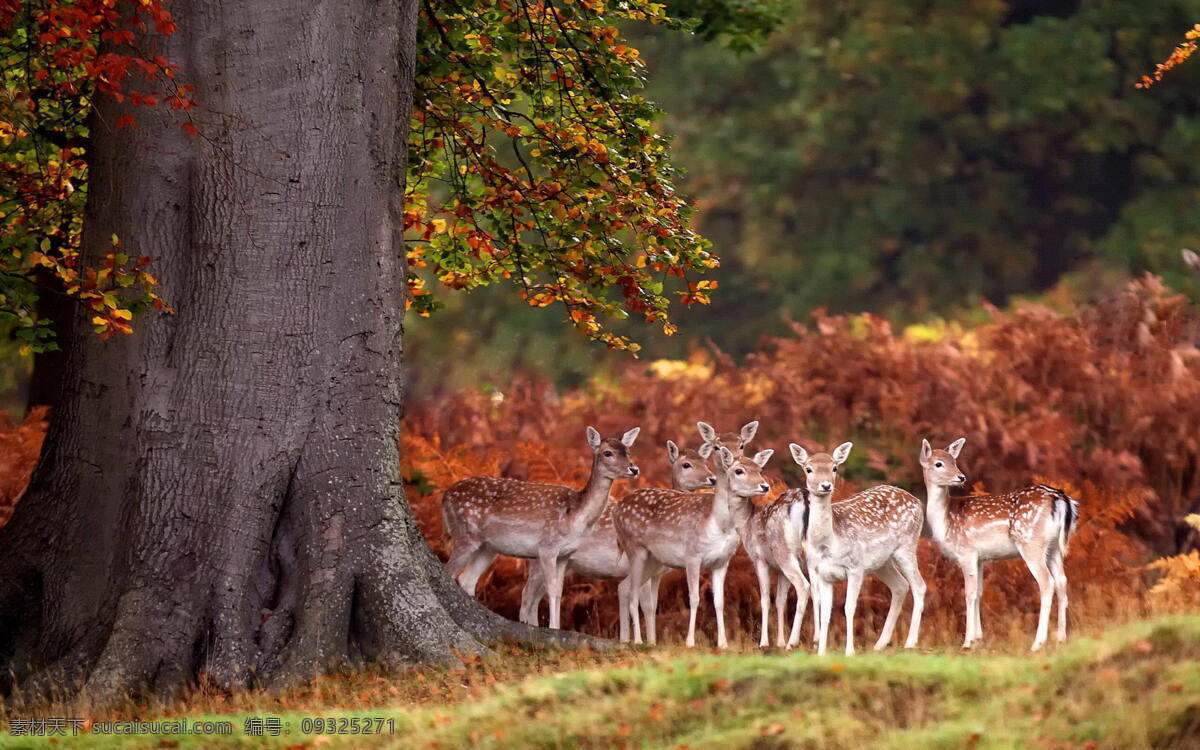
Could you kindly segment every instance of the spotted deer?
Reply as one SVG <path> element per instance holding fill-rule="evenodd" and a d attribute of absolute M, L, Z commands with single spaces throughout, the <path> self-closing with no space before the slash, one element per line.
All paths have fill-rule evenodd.
<path fill-rule="evenodd" d="M 664 489 L 643 489 L 630 494 L 614 506 L 613 519 L 622 548 L 629 557 L 631 591 L 640 591 L 648 576 L 658 575 L 667 568 L 683 568 L 688 582 L 690 613 L 687 646 L 694 647 L 697 614 L 700 602 L 700 572 L 711 568 L 713 597 L 717 624 L 717 647 L 728 647 L 724 618 L 724 582 L 730 560 L 738 548 L 740 539 L 731 507 L 739 499 L 765 494 L 770 488 L 760 472 L 774 451 L 760 451 L 753 459 L 735 455 L 728 447 L 720 447 L 714 453 L 716 464 L 716 483 L 712 494 L 689 493 Z M 634 643 L 642 643 L 640 623 L 633 617 Z"/>
<path fill-rule="evenodd" d="M 604 438 L 590 425 L 585 432 L 593 455 L 591 472 L 585 487 L 580 489 L 499 477 L 477 476 L 461 480 L 446 490 L 442 502 L 445 527 L 452 540 L 453 552 L 446 565 L 447 572 L 469 593 L 474 595 L 477 582 L 498 554 L 538 560 L 545 578 L 549 597 L 550 627 L 559 628 L 562 582 L 568 557 L 573 554 L 604 511 L 615 479 L 638 476 L 639 470 L 628 454 L 641 428 L 634 427 L 619 438 Z"/>
<path fill-rule="evenodd" d="M 966 633 L 962 647 L 971 648 L 983 638 L 980 610 L 983 566 L 988 561 L 1021 557 L 1025 562 L 1038 585 L 1041 599 L 1038 626 L 1031 650 L 1038 651 L 1046 640 L 1053 597 L 1057 594 L 1059 603 L 1056 641 L 1066 641 L 1067 581 L 1064 563 L 1070 538 L 1078 521 L 1078 503 L 1061 490 L 1045 485 L 1036 485 L 1005 494 L 951 498 L 948 488 L 964 486 L 967 478 L 956 463 L 966 439 L 960 437 L 943 450 L 933 450 L 927 439 L 922 441 L 920 460 L 927 491 L 927 518 L 933 536 L 944 553 L 958 564 L 963 574 L 966 610 Z"/>
<path fill-rule="evenodd" d="M 770 604 L 770 588 L 772 572 L 778 574 L 775 596 L 777 620 L 777 646 L 792 649 L 799 643 L 801 622 L 807 607 L 811 588 L 801 568 L 800 560 L 803 550 L 806 509 L 803 494 L 799 489 L 787 491 L 770 504 L 759 506 L 748 500 L 740 499 L 732 507 L 744 548 L 754 564 L 760 591 L 761 618 L 760 647 L 767 647 L 769 643 L 768 627 Z M 789 636 L 785 639 L 784 630 L 789 584 L 797 593 L 798 601 Z"/>
<path fill-rule="evenodd" d="M 609 503 L 594 526 L 567 561 L 567 570 L 587 577 L 599 579 L 621 579 L 618 586 L 619 608 L 619 630 L 621 642 L 629 642 L 629 615 L 630 611 L 628 558 L 620 553 L 612 517 L 613 504 Z M 693 449 L 682 450 L 672 441 L 667 441 L 667 450 L 673 488 L 687 492 L 713 486 L 716 481 L 706 462 L 707 450 L 704 455 Z M 522 592 L 520 621 L 533 625 L 538 625 L 538 607 L 546 592 L 545 577 L 539 565 L 531 564 L 528 569 L 528 577 Z M 649 586 L 648 582 L 641 598 L 644 610 L 648 605 Z"/>
<path fill-rule="evenodd" d="M 833 600 L 833 582 L 841 580 L 848 582 L 844 609 L 846 620 L 846 655 L 854 654 L 854 620 L 858 597 L 866 573 L 872 573 L 891 589 L 891 606 L 874 649 L 881 650 L 889 644 L 906 594 L 912 589 L 913 610 L 905 648 L 917 646 L 926 588 L 917 563 L 917 544 L 923 524 L 923 509 L 919 500 L 908 492 L 892 486 L 876 486 L 833 504 L 831 500 L 839 466 L 848 458 L 853 443 L 846 442 L 836 448 L 832 454 L 810 454 L 795 442 L 789 445 L 793 460 L 804 470 L 808 492 L 808 512 L 805 543 L 809 581 L 812 587 L 817 627 L 817 652 L 823 655 L 826 651 Z"/>
<path fill-rule="evenodd" d="M 742 456 L 745 448 L 755 435 L 760 422 L 756 420 L 747 423 L 737 432 L 718 433 L 711 425 L 702 421 L 696 422 L 698 431 L 702 439 L 702 450 L 710 450 L 724 445 L 730 449 L 734 456 Z M 642 610 L 645 620 L 647 640 L 650 644 L 656 644 L 656 619 L 658 596 L 662 578 L 668 569 L 663 566 L 648 570 L 648 589 L 643 590 Z M 711 467 L 715 461 L 711 453 L 705 453 L 708 458 Z"/>

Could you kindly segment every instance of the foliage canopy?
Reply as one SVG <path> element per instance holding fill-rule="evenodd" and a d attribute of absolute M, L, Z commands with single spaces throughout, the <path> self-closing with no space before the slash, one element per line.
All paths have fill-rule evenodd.
<path fill-rule="evenodd" d="M 722 35 L 747 48 L 776 21 L 774 0 L 680 0 L 672 17 L 661 3 L 594 0 L 456 0 L 421 3 L 417 76 L 405 217 L 411 267 L 410 304 L 421 315 L 436 308 L 430 280 L 450 289 L 471 289 L 503 279 L 514 281 L 527 304 L 540 308 L 560 301 L 578 330 L 615 348 L 637 350 L 637 343 L 605 330 L 604 319 L 632 314 L 674 332 L 667 314 L 673 296 L 683 304 L 706 303 L 717 282 L 693 278 L 719 264 L 706 242 L 688 227 L 689 205 L 676 193 L 666 139 L 652 128 L 660 110 L 640 94 L 645 68 L 637 50 L 624 43 L 616 24 L 634 20 L 677 27 L 696 26 L 708 37 Z M 129 333 L 133 316 L 146 308 L 167 309 L 149 272 L 155 248 L 123 248 L 117 236 L 97 268 L 84 267 L 79 254 L 87 180 L 86 147 L 93 129 L 137 128 L 137 118 L 126 114 L 113 123 L 96 120 L 92 104 L 105 95 L 139 106 L 165 106 L 183 113 L 178 124 L 192 136 L 204 129 L 205 112 L 177 67 L 159 52 L 161 42 L 176 26 L 162 0 L 53 0 L 39 4 L 0 0 L 0 61 L 3 75 L 0 119 L 0 323 L 27 351 L 55 347 L 49 322 L 38 316 L 38 294 L 66 294 L 88 305 L 98 334 Z"/>

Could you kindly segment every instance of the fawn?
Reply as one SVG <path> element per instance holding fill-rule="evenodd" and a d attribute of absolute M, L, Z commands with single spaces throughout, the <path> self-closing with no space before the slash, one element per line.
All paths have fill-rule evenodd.
<path fill-rule="evenodd" d="M 613 482 L 618 478 L 638 476 L 639 470 L 628 454 L 641 428 L 630 429 L 619 438 L 603 438 L 590 425 L 585 432 L 593 455 L 592 468 L 587 484 L 580 490 L 558 485 L 542 484 L 501 477 L 477 476 L 461 480 L 446 490 L 442 500 L 445 527 L 452 540 L 453 552 L 445 567 L 452 577 L 461 573 L 459 584 L 473 596 L 477 582 L 498 554 L 538 560 L 545 578 L 549 597 L 550 628 L 559 628 L 562 582 L 568 557 L 575 551 L 600 516 L 608 501 Z"/>
<path fill-rule="evenodd" d="M 839 466 L 846 461 L 853 444 L 846 442 L 836 448 L 832 455 L 823 453 L 809 455 L 804 448 L 794 443 L 789 445 L 794 461 L 804 469 L 809 496 L 805 545 L 810 584 L 813 590 L 818 654 L 825 654 L 833 601 L 833 582 L 844 579 L 847 583 L 845 606 L 847 656 L 854 653 L 854 616 L 863 579 L 867 571 L 884 581 L 891 591 L 891 604 L 875 649 L 880 650 L 889 644 L 906 593 L 911 589 L 914 604 L 906 648 L 916 647 L 926 587 L 918 567 L 916 547 L 923 524 L 923 509 L 919 500 L 904 490 L 890 486 L 873 487 L 837 503 L 830 502 Z"/>
<path fill-rule="evenodd" d="M 735 521 L 747 553 L 754 564 L 760 591 L 761 619 L 760 647 L 769 646 L 768 626 L 770 603 L 770 583 L 772 571 L 778 573 L 775 597 L 777 620 L 777 643 L 779 647 L 793 648 L 799 643 L 800 625 L 810 597 L 809 581 L 805 577 L 800 565 L 806 525 L 806 507 L 802 491 L 794 489 L 785 492 L 769 505 L 759 506 L 748 500 L 740 499 L 732 505 Z M 790 633 L 785 641 L 784 628 L 789 583 L 797 592 L 798 602 Z"/>
<path fill-rule="evenodd" d="M 714 452 L 717 478 L 713 494 L 702 494 L 663 489 L 643 489 L 630 494 L 614 507 L 613 518 L 622 549 L 629 556 L 631 591 L 639 591 L 648 574 L 655 575 L 669 567 L 684 569 L 688 580 L 690 613 L 687 647 L 695 646 L 696 619 L 700 601 L 699 587 L 701 570 L 711 568 L 714 606 L 716 611 L 718 649 L 727 647 L 724 617 L 724 582 L 729 562 L 740 542 L 731 507 L 736 499 L 764 494 L 770 490 L 760 471 L 774 451 L 761 451 L 752 459 L 735 455 L 724 445 Z M 633 616 L 634 643 L 642 643 L 640 623 Z"/>
<path fill-rule="evenodd" d="M 621 579 L 618 589 L 619 603 L 619 630 L 621 642 L 629 642 L 630 588 L 628 557 L 621 554 L 612 518 L 613 504 L 609 503 L 595 524 L 568 560 L 567 570 L 592 578 L 605 579 Z M 693 449 L 682 450 L 672 441 L 667 441 L 667 449 L 673 488 L 688 492 L 713 486 L 716 480 L 705 462 L 710 448 L 703 454 Z M 538 625 L 538 604 L 546 593 L 545 577 L 539 565 L 529 565 L 527 581 L 522 591 L 520 620 L 526 624 Z M 643 610 L 649 605 L 646 599 L 650 591 L 648 583 L 641 598 Z"/>
<path fill-rule="evenodd" d="M 986 561 L 1022 557 L 1038 585 L 1041 599 L 1038 626 L 1031 650 L 1038 651 L 1046 640 L 1053 597 L 1057 594 L 1059 602 L 1056 641 L 1066 641 L 1067 583 L 1064 562 L 1069 542 L 1078 521 L 1078 503 L 1059 489 L 1043 485 L 1036 485 L 1005 494 L 950 498 L 949 487 L 965 485 L 966 477 L 955 463 L 966 440 L 960 437 L 943 450 L 933 450 L 927 439 L 922 441 L 920 460 L 928 496 L 927 517 L 932 534 L 944 553 L 958 564 L 963 574 L 966 605 L 966 633 L 962 647 L 971 648 L 983 638 L 980 611 L 983 566 Z"/>

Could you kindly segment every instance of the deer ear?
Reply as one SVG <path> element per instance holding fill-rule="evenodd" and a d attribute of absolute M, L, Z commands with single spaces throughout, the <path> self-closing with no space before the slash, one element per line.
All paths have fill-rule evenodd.
<path fill-rule="evenodd" d="M 602 440 L 600 434 L 595 428 L 588 426 L 586 429 L 587 440 L 591 448 L 595 451 L 600 447 Z"/>
<path fill-rule="evenodd" d="M 795 443 L 789 443 L 789 449 L 795 463 L 802 466 L 808 459 L 808 455 L 806 449 Z"/>
<path fill-rule="evenodd" d="M 703 441 L 707 443 L 716 443 L 717 435 L 715 429 L 707 423 L 699 420 L 696 424 L 700 435 Z"/>
<path fill-rule="evenodd" d="M 1194 251 L 1186 248 L 1181 250 L 1181 253 L 1184 263 L 1193 269 L 1200 270 L 1200 254 L 1198 254 Z"/>
<path fill-rule="evenodd" d="M 634 427 L 623 434 L 621 438 L 621 443 L 627 448 L 631 448 L 640 432 L 640 427 Z"/>
<path fill-rule="evenodd" d="M 740 437 L 743 444 L 747 444 L 753 440 L 760 423 L 756 420 L 748 423 L 741 428 L 740 433 Z"/>
<path fill-rule="evenodd" d="M 671 466 L 675 464 L 679 457 L 679 447 L 672 441 L 668 439 L 667 444 L 668 459 Z"/>
<path fill-rule="evenodd" d="M 966 439 L 965 437 L 961 437 L 949 445 L 947 449 L 951 456 L 957 459 L 965 443 Z"/>
<path fill-rule="evenodd" d="M 726 446 L 721 446 L 716 453 L 718 465 L 723 470 L 727 470 L 733 463 L 734 457 L 731 451 Z"/>
<path fill-rule="evenodd" d="M 761 468 L 765 467 L 765 466 L 775 451 L 772 449 L 766 449 L 757 453 L 752 460 Z"/>
<path fill-rule="evenodd" d="M 839 465 L 846 461 L 852 448 L 853 443 L 848 441 L 835 448 L 832 455 L 836 464 Z"/>
<path fill-rule="evenodd" d="M 713 444 L 709 442 L 704 442 L 698 450 L 698 453 L 702 458 L 707 459 L 712 455 L 714 448 Z"/>
<path fill-rule="evenodd" d="M 926 465 L 932 454 L 932 449 L 928 440 L 923 438 L 919 461 L 922 465 Z"/>

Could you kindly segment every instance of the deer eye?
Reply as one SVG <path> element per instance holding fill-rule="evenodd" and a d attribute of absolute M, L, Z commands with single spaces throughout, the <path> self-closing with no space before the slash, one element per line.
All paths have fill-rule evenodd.
<path fill-rule="evenodd" d="M 813 473 L 813 469 L 811 467 L 807 467 L 806 469 L 806 473 L 811 474 Z"/>
<path fill-rule="evenodd" d="M 935 468 L 943 468 L 944 464 L 940 461 L 936 461 L 938 462 L 935 462 Z"/>
<path fill-rule="evenodd" d="M 739 476 L 744 475 L 745 471 L 739 468 L 735 470 L 735 474 Z"/>
<path fill-rule="evenodd" d="M 837 467 L 836 466 L 832 468 L 833 473 L 835 473 L 837 472 Z"/>
<path fill-rule="evenodd" d="M 613 455 L 612 451 L 608 450 L 606 450 L 603 455 L 606 457 L 612 457 Z"/>
<path fill-rule="evenodd" d="M 690 469 L 692 468 L 692 464 L 688 462 L 685 462 L 682 466 L 682 468 L 686 469 Z"/>

